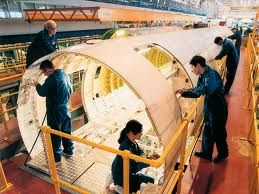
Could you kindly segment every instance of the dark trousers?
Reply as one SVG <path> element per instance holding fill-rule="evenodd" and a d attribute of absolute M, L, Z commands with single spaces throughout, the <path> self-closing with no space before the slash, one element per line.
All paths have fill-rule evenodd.
<path fill-rule="evenodd" d="M 238 56 L 240 57 L 240 46 L 235 46 L 235 47 L 237 51 Z"/>
<path fill-rule="evenodd" d="M 61 137 L 62 136 L 53 135 L 52 133 L 51 138 L 52 144 L 54 156 L 56 162 L 61 161 L 62 154 L 61 143 L 61 141 L 64 149 L 63 152 L 64 152 L 71 155 L 72 153 L 73 155 L 73 150 L 74 146 L 73 145 L 73 141 L 69 139 Z M 48 125 L 53 129 L 55 129 L 68 134 L 71 134 L 71 118 L 68 116 L 66 116 L 66 117 L 62 123 L 52 122 L 48 121 Z"/>
<path fill-rule="evenodd" d="M 219 156 L 224 157 L 228 156 L 228 149 L 227 140 L 226 142 L 227 135 L 226 128 L 224 127 L 215 129 L 215 130 L 210 127 L 205 125 L 202 138 L 202 149 L 201 151 L 205 153 L 207 156 L 212 157 L 214 145 L 215 142 L 217 148 L 218 154 Z"/>
<path fill-rule="evenodd" d="M 221 94 L 215 93 L 214 95 L 210 96 L 210 98 L 208 102 L 208 108 L 204 116 L 204 120 L 205 124 L 202 139 L 202 149 L 201 151 L 205 153 L 208 157 L 211 157 L 213 153 L 214 143 L 215 143 L 217 148 L 218 154 L 220 157 L 224 157 L 228 156 L 227 134 L 226 127 L 227 120 L 228 114 L 228 109 L 226 101 L 223 95 Z"/>
<path fill-rule="evenodd" d="M 140 189 L 140 185 L 143 183 L 154 183 L 154 179 L 152 177 L 139 173 L 138 174 L 132 175 L 131 174 L 130 187 L 130 193 L 135 192 L 136 192 Z"/>
<path fill-rule="evenodd" d="M 234 67 L 228 68 L 227 69 L 226 81 L 225 86 L 225 93 L 229 93 L 230 90 L 235 78 L 237 67 L 236 63 L 235 65 L 234 63 Z"/>
<path fill-rule="evenodd" d="M 28 67 L 31 66 L 34 61 L 35 61 L 31 55 L 32 54 L 28 54 L 27 52 L 26 61 L 26 68 L 30 68 Z"/>

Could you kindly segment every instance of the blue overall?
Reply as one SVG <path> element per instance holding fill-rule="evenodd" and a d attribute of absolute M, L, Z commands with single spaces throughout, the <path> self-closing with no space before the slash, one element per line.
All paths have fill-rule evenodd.
<path fill-rule="evenodd" d="M 235 76 L 239 60 L 239 57 L 237 51 L 235 47 L 231 41 L 227 39 L 225 39 L 223 43 L 222 48 L 220 52 L 215 58 L 217 60 L 221 59 L 225 56 L 227 56 L 226 61 L 226 65 L 227 71 L 225 87 L 225 93 L 229 93 L 229 91 L 233 83 Z"/>
<path fill-rule="evenodd" d="M 182 93 L 181 97 L 193 98 L 197 98 L 202 95 L 204 95 L 204 105 L 203 109 L 204 117 L 204 127 L 202 139 L 202 147 L 201 152 L 205 153 L 210 159 L 212 156 L 214 144 L 215 142 L 218 151 L 218 155 L 222 157 L 228 156 L 228 146 L 226 141 L 227 135 L 226 128 L 225 128 L 227 120 L 228 110 L 226 101 L 224 97 L 224 91 L 223 82 L 220 76 L 217 71 L 213 69 L 206 65 L 204 74 L 200 74 L 197 84 L 197 86 Z"/>
<path fill-rule="evenodd" d="M 69 110 L 69 100 L 72 90 L 72 88 L 69 76 L 62 71 L 61 69 L 57 69 L 46 79 L 44 85 L 37 84 L 36 89 L 39 95 L 46 98 L 47 120 L 47 124 L 53 129 L 69 134 L 71 134 L 71 114 Z M 73 154 L 73 143 L 71 140 L 54 135 L 51 135 L 54 157 L 56 162 L 61 161 L 62 152 L 61 145 L 61 140 L 64 148 L 63 152 L 69 154 Z"/>
<path fill-rule="evenodd" d="M 130 160 L 129 181 L 130 193 L 138 191 L 140 188 L 141 183 L 146 183 L 151 182 L 149 183 L 154 183 L 154 179 L 153 178 L 143 174 L 139 173 L 136 172 L 138 172 L 144 168 L 148 167 L 149 165 L 139 162 L 133 161 L 135 160 Z M 123 160 L 121 156 L 117 155 L 114 160 L 112 164 L 112 174 L 115 186 L 116 185 L 118 185 L 123 187 Z M 133 154 L 140 156 L 144 155 L 144 153 L 139 147 L 137 143 L 133 143 L 127 138 L 129 137 L 125 137 L 125 138 L 119 147 L 119 150 L 128 150 Z"/>
<path fill-rule="evenodd" d="M 235 47 L 237 51 L 238 56 L 240 56 L 240 49 L 242 42 L 242 38 L 241 31 L 237 31 L 232 35 L 231 35 L 227 37 L 232 40 L 236 40 L 235 45 Z"/>
<path fill-rule="evenodd" d="M 26 62 L 26 66 L 27 68 L 34 62 L 40 58 L 53 52 L 57 50 L 57 40 L 56 35 L 49 36 L 48 31 L 44 29 L 45 30 L 40 31 L 35 37 L 32 42 L 29 46 L 27 51 Z"/>

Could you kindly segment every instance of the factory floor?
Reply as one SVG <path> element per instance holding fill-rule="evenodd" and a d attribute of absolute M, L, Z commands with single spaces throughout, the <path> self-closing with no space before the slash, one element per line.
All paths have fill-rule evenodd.
<path fill-rule="evenodd" d="M 249 95 L 246 91 L 248 83 L 248 63 L 246 60 L 246 53 L 244 47 L 241 51 L 240 61 L 235 79 L 229 94 L 226 98 L 228 102 L 229 111 L 227 125 L 227 131 L 228 135 L 227 140 L 229 148 L 229 158 L 222 163 L 216 164 L 199 158 L 193 155 L 183 178 L 181 194 L 233 194 L 231 193 L 240 194 L 247 194 L 251 193 L 252 183 L 255 178 L 255 171 L 253 161 L 253 146 L 248 142 L 240 139 L 240 137 L 247 137 L 249 133 L 251 122 L 251 111 L 243 108 L 248 106 Z M 202 143 L 199 141 L 194 151 L 199 151 Z M 217 150 L 215 145 L 213 157 L 217 157 Z"/>
<path fill-rule="evenodd" d="M 29 173 L 20 168 L 23 164 L 27 156 L 26 154 L 20 154 L 16 156 L 15 156 L 8 160 L 2 161 L 4 170 L 7 178 L 8 182 L 12 184 L 11 188 L 7 190 L 0 194 L 55 194 L 54 187 L 53 185 Z M 62 191 L 61 194 L 68 194 L 68 192 Z"/>
<path fill-rule="evenodd" d="M 250 128 L 251 116 L 251 111 L 241 108 L 247 106 L 248 102 L 248 94 L 246 90 L 248 82 L 248 71 L 247 73 L 248 64 L 245 60 L 245 49 L 241 49 L 241 58 L 239 64 L 235 81 L 230 92 L 229 96 L 226 96 L 228 102 L 229 112 L 227 125 L 229 152 L 229 156 L 227 160 L 220 164 L 216 164 L 198 158 L 193 155 L 191 158 L 190 163 L 186 171 L 183 179 L 181 193 L 184 194 L 228 194 L 232 193 L 239 194 L 246 194 L 250 193 L 250 189 L 255 176 L 255 172 L 253 168 L 253 147 L 249 142 L 240 140 L 240 137 L 247 137 Z M 8 180 L 13 186 L 8 191 L 2 192 L 5 194 L 55 194 L 53 185 L 40 179 L 21 169 L 22 164 L 26 157 L 23 153 L 10 159 L 2 162 Z M 195 149 L 197 152 L 200 148 L 200 143 L 199 141 Z M 214 158 L 217 154 L 216 148 L 214 150 Z M 66 194 L 68 192 L 62 191 L 62 194 Z"/>

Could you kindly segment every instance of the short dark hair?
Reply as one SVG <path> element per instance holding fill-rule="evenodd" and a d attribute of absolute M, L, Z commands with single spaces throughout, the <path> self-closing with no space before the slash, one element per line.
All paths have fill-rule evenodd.
<path fill-rule="evenodd" d="M 219 44 L 223 39 L 222 37 L 216 37 L 214 41 L 215 44 Z"/>
<path fill-rule="evenodd" d="M 54 65 L 50 60 L 46 60 L 42 62 L 40 66 L 40 70 L 50 69 L 54 69 Z"/>
<path fill-rule="evenodd" d="M 197 55 L 195 56 L 191 59 L 190 64 L 196 67 L 197 65 L 198 64 L 199 64 L 203 67 L 205 67 L 206 63 L 206 59 L 204 57 Z"/>
<path fill-rule="evenodd" d="M 237 27 L 232 27 L 231 30 L 237 30 Z"/>

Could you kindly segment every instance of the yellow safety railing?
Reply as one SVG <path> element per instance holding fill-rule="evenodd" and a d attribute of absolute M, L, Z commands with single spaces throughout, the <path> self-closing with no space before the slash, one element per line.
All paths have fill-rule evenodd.
<path fill-rule="evenodd" d="M 1 74 L 0 80 L 0 84 L 4 84 L 7 82 L 5 81 L 13 82 L 13 80 L 17 78 L 21 78 L 24 73 L 26 69 L 26 65 L 24 64 L 17 64 L 19 65 L 14 65 L 2 68 L 0 68 L 0 76 Z"/>
<path fill-rule="evenodd" d="M 123 185 L 124 193 L 127 194 L 129 193 L 129 161 L 130 159 L 148 164 L 153 167 L 159 167 L 164 163 L 166 158 L 168 154 L 172 149 L 179 138 L 181 138 L 182 145 L 181 149 L 180 158 L 180 166 L 177 172 L 174 180 L 170 187 L 169 192 L 172 191 L 178 181 L 177 191 L 180 192 L 181 186 L 181 182 L 183 175 L 185 161 L 186 161 L 188 157 L 185 150 L 186 148 L 187 137 L 188 125 L 192 121 L 192 117 L 196 110 L 198 106 L 200 106 L 203 100 L 203 97 L 200 97 L 188 115 L 184 120 L 181 125 L 177 130 L 174 136 L 169 143 L 165 148 L 162 154 L 159 159 L 153 160 L 132 154 L 128 150 L 123 151 L 116 149 L 103 145 L 97 144 L 93 142 L 71 135 L 52 129 L 46 125 L 41 128 L 45 135 L 47 147 L 47 152 L 50 164 L 51 174 L 51 179 L 54 185 L 56 194 L 60 194 L 60 185 L 65 186 L 77 192 L 82 193 L 88 193 L 81 189 L 63 181 L 58 178 L 57 171 L 55 164 L 51 141 L 51 134 L 53 134 L 64 137 L 83 144 L 105 151 L 115 154 L 120 155 L 123 159 L 123 181 L 124 179 Z M 167 175 L 167 178 L 164 182 L 160 191 L 162 194 L 166 188 L 169 181 L 171 177 Z M 192 148 L 186 150 L 189 155 Z M 169 174 L 173 175 L 174 170 L 173 168 Z M 195 146 L 194 145 L 196 140 L 194 139 L 191 145 Z M 196 132 L 196 137 L 199 137 Z"/>
<path fill-rule="evenodd" d="M 26 42 L 24 43 L 20 43 L 5 45 L 0 45 L 0 53 L 3 52 L 3 53 L 8 52 L 14 52 L 16 55 L 16 60 L 15 60 L 11 57 L 4 57 L 2 58 L 2 62 L 3 68 L 10 67 L 18 65 L 22 65 L 26 63 L 26 55 L 27 49 L 30 44 L 30 42 Z M 101 37 L 98 35 L 94 35 L 92 36 L 84 36 L 78 37 L 66 38 L 58 39 L 58 43 L 61 44 L 66 44 L 66 48 L 69 45 L 73 45 L 87 42 L 89 40 L 94 39 L 98 39 Z"/>
<path fill-rule="evenodd" d="M 0 45 L 0 53 L 3 52 L 3 53 L 8 52 L 13 52 L 17 54 L 16 59 L 15 59 L 11 57 L 2 57 L 0 63 L 0 75 L 3 74 L 0 77 L 0 84 L 2 83 L 6 83 L 6 81 L 11 80 L 17 78 L 21 78 L 24 73 L 26 69 L 26 55 L 27 49 L 30 44 L 30 42 L 25 42 L 27 43 L 20 43 L 9 45 Z M 66 47 L 71 44 L 73 45 L 87 42 L 88 40 L 101 38 L 100 37 L 99 35 L 95 35 L 91 36 L 85 36 L 68 38 L 58 39 L 59 44 L 66 44 Z"/>
<path fill-rule="evenodd" d="M 0 162 L 0 177 L 2 182 L 2 186 L 0 186 L 0 193 L 1 193 L 5 191 L 11 187 L 13 185 L 9 183 L 8 182 L 5 175 L 2 165 L 1 160 Z"/>
<path fill-rule="evenodd" d="M 2 68 L 0 68 L 0 72 L 6 71 L 9 70 L 16 68 L 16 69 L 19 68 L 23 69 L 24 70 L 26 66 L 25 64 L 20 64 L 18 65 L 14 64 L 16 65 L 9 66 Z"/>
<path fill-rule="evenodd" d="M 250 90 L 253 85 L 255 84 L 256 78 L 256 73 L 258 66 L 257 68 L 258 62 L 258 57 L 256 53 L 256 49 L 254 45 L 254 43 L 252 39 L 251 34 L 248 37 L 247 48 L 246 53 L 248 64 L 249 64 L 248 69 L 249 81 L 248 85 L 247 90 Z"/>
<path fill-rule="evenodd" d="M 250 110 L 251 112 L 251 120 L 248 134 L 246 138 L 241 138 L 239 139 L 246 140 L 249 142 L 253 145 L 254 155 L 255 156 L 253 161 L 254 165 L 254 174 L 252 178 L 252 182 L 250 190 L 250 193 L 255 193 L 259 194 L 259 140 L 259 133 L 257 123 L 257 117 L 256 112 L 257 112 L 259 96 L 259 92 L 255 90 L 259 87 L 259 83 L 257 83 L 258 71 L 259 59 L 257 55 L 252 36 L 251 37 L 251 33 L 248 38 L 248 41 L 246 51 L 246 57 L 248 64 L 248 78 L 249 76 L 248 85 L 246 89 L 246 90 L 248 94 L 248 100 L 247 105 L 243 108 Z"/>
<path fill-rule="evenodd" d="M 10 109 L 6 109 L 4 108 L 2 100 L 4 99 L 18 94 L 18 92 L 13 92 L 15 93 L 11 93 L 6 95 L 0 96 L 0 109 L 1 119 L 3 124 L 4 132 L 5 130 L 3 140 L 7 141 L 8 143 L 11 139 L 10 134 L 9 135 L 9 130 L 6 117 L 5 114 L 9 112 L 17 109 L 17 106 L 9 108 Z"/>
<path fill-rule="evenodd" d="M 253 29 L 252 36 L 252 40 L 255 41 L 258 37 L 258 27 L 259 13 L 256 13 L 256 17 L 255 17 Z"/>

